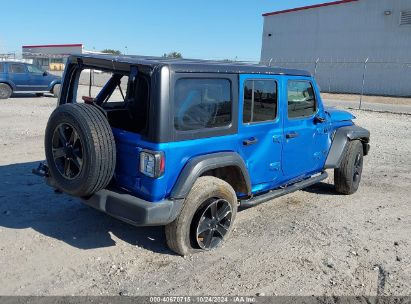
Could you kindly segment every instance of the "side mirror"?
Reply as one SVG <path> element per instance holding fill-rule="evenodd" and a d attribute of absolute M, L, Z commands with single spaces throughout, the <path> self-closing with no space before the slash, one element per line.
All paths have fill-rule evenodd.
<path fill-rule="evenodd" d="M 322 123 L 326 122 L 326 118 L 325 118 L 321 116 L 318 115 L 314 117 L 314 122 L 315 124 Z"/>
<path fill-rule="evenodd" d="M 43 76 L 47 76 L 48 74 L 47 70 L 46 72 L 45 70 L 43 73 Z"/>

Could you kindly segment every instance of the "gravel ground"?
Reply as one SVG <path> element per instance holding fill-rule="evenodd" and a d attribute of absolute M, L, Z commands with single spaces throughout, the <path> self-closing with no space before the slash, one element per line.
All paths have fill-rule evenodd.
<path fill-rule="evenodd" d="M 362 101 L 361 105 L 361 109 L 366 110 L 399 114 L 406 114 L 411 115 L 411 100 L 408 101 L 408 103 L 390 103 L 390 100 L 383 100 L 379 102 Z M 359 109 L 359 100 L 339 99 L 333 99 L 324 99 L 324 102 L 332 106 L 342 106 L 346 108 L 353 109 Z M 398 100 L 403 100 L 402 98 Z"/>
<path fill-rule="evenodd" d="M 358 118 L 356 123 L 371 130 L 372 148 L 370 156 L 366 157 L 362 183 L 358 192 L 351 196 L 336 195 L 333 190 L 332 175 L 324 183 L 239 213 L 233 235 L 220 249 L 184 258 L 173 254 L 166 246 L 162 227 L 137 228 L 121 222 L 81 204 L 78 199 L 56 193 L 30 172 L 43 157 L 43 135 L 46 122 L 56 103 L 56 99 L 49 97 L 36 98 L 20 96 L 0 102 L 0 295 L 256 295 L 411 295 L 411 156 L 411 116 L 381 113 L 353 111 Z"/>

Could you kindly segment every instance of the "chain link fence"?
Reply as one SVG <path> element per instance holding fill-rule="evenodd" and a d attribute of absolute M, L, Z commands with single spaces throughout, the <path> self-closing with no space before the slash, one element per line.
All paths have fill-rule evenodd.
<path fill-rule="evenodd" d="M 367 60 L 360 61 L 320 59 L 306 61 L 274 59 L 264 62 L 236 59 L 224 59 L 224 60 L 213 58 L 215 60 L 230 62 L 253 63 L 259 63 L 264 65 L 307 70 L 315 77 L 324 99 L 332 102 L 332 105 L 344 106 L 385 111 L 391 111 L 403 113 L 411 113 L 411 62 Z M 88 70 L 80 76 L 80 84 L 85 85 L 100 86 L 104 85 L 107 80 L 108 74 L 93 70 Z M 394 109 L 385 105 L 393 105 L 398 108 Z M 53 71 L 54 74 L 60 74 L 63 72 Z"/>
<path fill-rule="evenodd" d="M 316 79 L 322 93 L 352 95 L 344 97 L 352 101 L 357 101 L 360 109 L 363 100 L 370 100 L 370 96 L 387 97 L 395 97 L 401 99 L 401 103 L 406 103 L 411 105 L 411 88 L 411 62 L 405 62 L 393 61 L 389 62 L 372 60 L 368 59 L 360 61 L 324 60 L 319 58 L 311 61 L 295 61 L 276 59 L 271 59 L 266 62 L 260 62 L 269 66 L 279 66 L 287 68 L 303 69 L 309 71 Z M 404 101 L 406 98 L 408 102 Z"/>
<path fill-rule="evenodd" d="M 312 62 L 296 61 L 288 61 L 272 60 L 269 62 L 260 62 L 260 64 L 307 70 L 314 75 L 319 86 L 324 100 L 329 105 L 343 107 L 411 114 L 411 63 L 391 62 L 381 62 L 366 60 L 364 62 L 344 61 L 322 61 L 318 59 Z M 87 70 L 80 76 L 80 84 L 84 85 L 101 86 L 105 84 L 110 74 L 94 70 Z M 259 62 L 231 60 L 228 62 L 255 63 Z"/>

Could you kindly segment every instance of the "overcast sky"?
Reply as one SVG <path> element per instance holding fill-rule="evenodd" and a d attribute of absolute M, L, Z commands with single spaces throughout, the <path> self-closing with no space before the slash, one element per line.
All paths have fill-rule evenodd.
<path fill-rule="evenodd" d="M 259 60 L 260 56 L 262 27 L 263 21 L 262 13 L 331 1 L 311 0 L 223 0 L 209 0 L 205 1 L 183 0 L 168 1 L 164 0 L 119 0 L 115 1 L 103 0 L 98 1 L 84 0 L 52 0 L 35 1 L 14 0 L 1 3 L 1 12 L 0 53 L 9 52 L 21 53 L 21 45 L 82 43 L 87 50 L 101 50 L 105 48 L 117 49 L 128 54 L 157 55 L 173 51 L 181 52 L 184 57 L 219 59 Z"/>

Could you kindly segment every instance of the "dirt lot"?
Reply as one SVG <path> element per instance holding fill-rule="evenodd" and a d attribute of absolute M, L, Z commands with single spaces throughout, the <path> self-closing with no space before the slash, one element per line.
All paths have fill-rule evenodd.
<path fill-rule="evenodd" d="M 81 204 L 78 199 L 55 193 L 29 172 L 43 157 L 43 133 L 47 119 L 56 104 L 56 99 L 50 97 L 34 98 L 23 96 L 0 102 L 0 295 L 190 295 L 254 295 L 258 293 L 268 295 L 411 295 L 411 116 L 353 111 L 358 118 L 357 124 L 370 129 L 372 134 L 372 154 L 366 158 L 361 189 L 353 196 L 334 195 L 331 176 L 326 182 L 316 186 L 239 213 L 234 234 L 219 250 L 184 258 L 175 255 L 166 248 L 162 227 L 136 228 L 123 223 Z"/>

